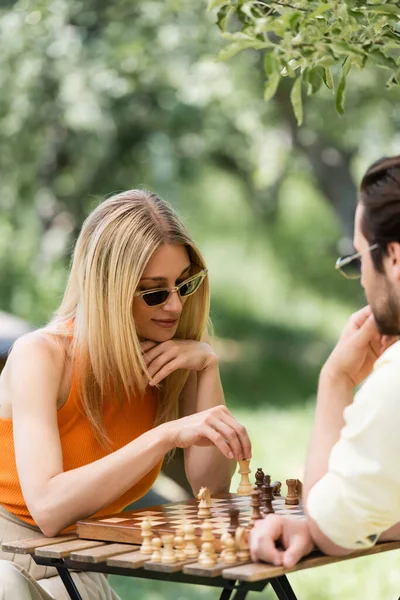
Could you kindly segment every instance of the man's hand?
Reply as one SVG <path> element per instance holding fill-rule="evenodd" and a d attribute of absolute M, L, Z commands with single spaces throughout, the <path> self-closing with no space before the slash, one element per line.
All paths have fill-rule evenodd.
<path fill-rule="evenodd" d="M 209 344 L 201 341 L 172 339 L 168 341 L 160 343 L 149 341 L 142 342 L 141 346 L 150 377 L 150 385 L 155 386 L 177 369 L 186 369 L 201 372 L 218 365 L 218 360 L 215 353 Z"/>
<path fill-rule="evenodd" d="M 250 545 L 251 557 L 253 561 L 262 561 L 269 562 L 277 566 L 282 566 L 286 568 L 291 568 L 304 556 L 310 553 L 314 549 L 314 544 L 309 529 L 306 518 L 302 518 L 286 516 L 281 516 L 272 514 L 261 520 L 256 521 L 254 528 L 251 530 Z M 276 544 L 278 541 L 282 547 L 282 549 L 277 548 Z"/>
<path fill-rule="evenodd" d="M 335 348 L 325 364 L 324 369 L 335 376 L 344 376 L 348 377 L 353 386 L 357 386 L 371 373 L 374 363 L 391 344 L 395 342 L 399 338 L 392 336 L 385 336 L 379 333 L 376 327 L 375 320 L 370 307 L 366 306 L 351 316 Z"/>

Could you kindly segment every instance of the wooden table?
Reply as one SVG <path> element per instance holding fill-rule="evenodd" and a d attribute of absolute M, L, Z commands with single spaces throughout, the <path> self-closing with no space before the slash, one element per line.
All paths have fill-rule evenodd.
<path fill-rule="evenodd" d="M 159 563 L 150 563 L 149 556 L 142 555 L 138 545 L 82 540 L 72 535 L 53 538 L 40 538 L 6 543 L 2 544 L 2 551 L 31 555 L 37 564 L 56 568 L 72 600 L 82 600 L 70 574 L 70 569 L 81 571 L 91 571 L 126 576 L 217 587 L 221 589 L 220 600 L 229 600 L 234 594 L 234 600 L 244 600 L 249 591 L 261 592 L 270 584 L 279 600 L 296 600 L 296 596 L 286 576 L 289 573 L 391 550 L 400 548 L 400 542 L 390 542 L 380 543 L 369 549 L 355 552 L 349 556 L 336 558 L 325 556 L 318 552 L 314 552 L 290 569 L 286 569 L 262 563 L 248 563 L 227 567 L 221 563 L 211 568 L 202 567 L 196 563 L 187 561 L 173 565 L 163 565 Z"/>

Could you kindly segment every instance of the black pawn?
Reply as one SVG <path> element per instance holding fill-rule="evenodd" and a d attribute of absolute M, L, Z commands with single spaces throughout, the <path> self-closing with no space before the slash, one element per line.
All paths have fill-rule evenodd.
<path fill-rule="evenodd" d="M 280 497 L 281 495 L 281 486 L 282 486 L 281 482 L 277 481 L 276 481 L 272 484 L 273 494 L 275 496 Z"/>
<path fill-rule="evenodd" d="M 236 531 L 236 530 L 239 526 L 239 509 L 231 508 L 229 510 L 230 524 L 228 528 L 228 533 L 230 533 L 234 538 Z"/>
<path fill-rule="evenodd" d="M 260 468 L 258 468 L 255 474 L 255 479 L 257 488 L 260 489 L 264 482 L 264 478 L 265 476 L 263 470 Z"/>
<path fill-rule="evenodd" d="M 261 497 L 260 493 L 257 489 L 250 493 L 251 499 L 251 504 L 252 512 L 250 521 L 249 525 L 249 529 L 251 529 L 254 525 L 255 521 L 256 521 L 263 518 L 260 508 L 261 506 Z"/>

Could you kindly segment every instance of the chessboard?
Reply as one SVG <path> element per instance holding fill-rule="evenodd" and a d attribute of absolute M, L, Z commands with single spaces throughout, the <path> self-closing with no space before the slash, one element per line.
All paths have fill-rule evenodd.
<path fill-rule="evenodd" d="M 77 523 L 77 537 L 84 539 L 136 544 L 141 544 L 143 540 L 141 526 L 145 518 L 150 518 L 152 534 L 160 537 L 167 534 L 175 534 L 188 523 L 193 524 L 196 537 L 199 541 L 202 533 L 201 526 L 205 520 L 198 517 L 199 500 L 190 499 L 185 501 L 155 506 L 143 509 L 112 514 L 105 517 L 82 520 Z M 211 498 L 211 516 L 208 520 L 213 524 L 213 534 L 216 541 L 231 527 L 241 526 L 247 528 L 251 522 L 253 511 L 251 503 L 251 496 L 241 496 L 229 493 L 230 494 L 218 494 Z M 275 513 L 302 517 L 304 512 L 300 498 L 297 505 L 287 505 L 283 496 L 277 496 L 271 501 Z M 232 515 L 233 515 L 236 523 L 232 524 Z"/>

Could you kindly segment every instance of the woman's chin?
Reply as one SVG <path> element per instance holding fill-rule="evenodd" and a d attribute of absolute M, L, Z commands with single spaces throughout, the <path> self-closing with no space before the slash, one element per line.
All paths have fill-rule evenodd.
<path fill-rule="evenodd" d="M 149 340 L 153 341 L 157 343 L 161 343 L 167 341 L 168 341 L 173 338 L 176 332 L 176 331 L 175 327 L 173 330 L 164 330 L 158 331 L 153 329 L 145 334 L 146 339 Z"/>

